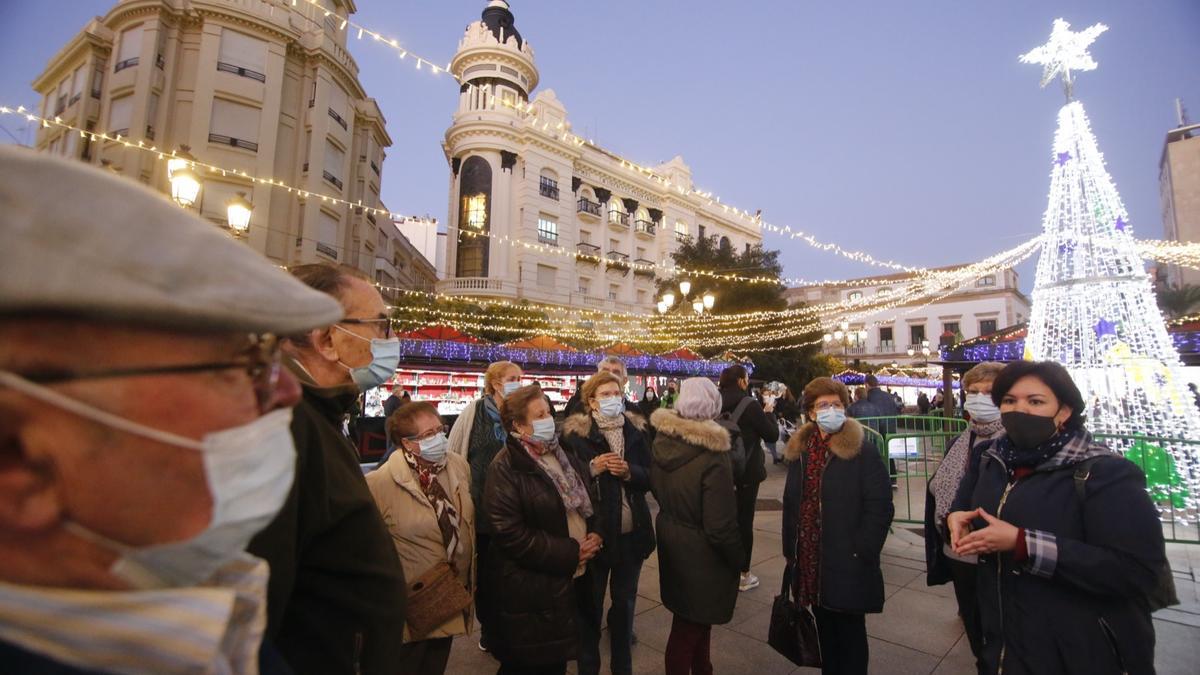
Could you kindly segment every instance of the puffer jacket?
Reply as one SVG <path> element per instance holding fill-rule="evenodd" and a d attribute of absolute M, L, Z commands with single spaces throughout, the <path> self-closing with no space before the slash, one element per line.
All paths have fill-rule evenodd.
<path fill-rule="evenodd" d="M 995 447 L 997 441 L 982 443 L 975 447 L 951 512 L 979 508 L 1024 530 L 1028 558 L 1017 563 L 1012 552 L 979 556 L 979 595 L 984 637 L 983 659 L 989 673 L 1054 675 L 1059 674 L 1102 675 L 1154 673 L 1154 631 L 1148 601 L 1166 564 L 1165 547 L 1159 515 L 1147 492 L 1144 473 L 1133 463 L 1094 441 L 1085 430 L 1031 474 L 1014 481 Z M 1076 488 L 1075 469 L 1080 460 L 1098 456 L 1088 469 L 1082 502 Z M 974 527 L 986 527 L 986 521 L 976 520 Z"/>
<path fill-rule="evenodd" d="M 692 622 L 709 625 L 729 623 L 737 599 L 739 572 L 745 558 L 737 523 L 737 511 L 729 452 L 730 434 L 713 420 L 684 420 L 674 410 L 661 409 L 652 414 L 651 423 L 658 431 L 654 444 L 650 479 L 653 493 L 661 508 L 656 521 L 659 551 L 660 594 L 664 605 L 674 614 Z"/>
<path fill-rule="evenodd" d="M 473 593 L 476 575 L 475 544 L 475 511 L 470 496 L 470 469 L 466 459 L 448 452 L 439 480 L 444 479 L 444 489 L 459 518 L 458 534 L 459 546 L 452 560 L 447 559 L 446 548 L 432 503 L 425 494 L 401 449 L 394 453 L 382 467 L 368 474 L 366 481 L 390 534 L 406 578 L 410 584 L 442 561 L 451 562 L 468 592 Z M 469 634 L 471 629 L 471 611 L 469 607 L 420 639 L 431 639 Z M 403 642 L 410 642 L 412 638 L 406 624 L 403 633 Z"/>
<path fill-rule="evenodd" d="M 498 454 L 489 471 L 484 496 L 492 531 L 490 546 L 483 571 L 494 596 L 494 616 L 482 618 L 485 625 L 494 626 L 497 634 L 492 642 L 492 652 L 500 661 L 532 666 L 557 664 L 577 658 L 579 634 L 577 624 L 577 591 L 573 577 L 579 562 L 579 543 L 570 537 L 565 506 L 553 482 L 537 465 L 515 437 L 510 436 L 505 448 Z M 574 469 L 590 485 L 587 466 L 568 450 L 566 454 Z M 588 519 L 588 531 L 596 531 L 598 515 Z M 597 496 L 590 490 L 594 505 Z"/>
<path fill-rule="evenodd" d="M 820 605 L 828 609 L 849 613 L 877 613 L 883 610 L 884 594 L 880 557 L 894 513 L 888 473 L 874 444 L 867 438 L 863 425 L 848 417 L 841 430 L 830 436 L 830 453 L 821 480 Z M 800 511 L 809 439 L 817 430 L 816 423 L 807 423 L 793 436 L 787 447 L 785 457 L 789 464 L 783 499 L 783 553 L 789 561 L 795 561 Z"/>
<path fill-rule="evenodd" d="M 634 554 L 641 560 L 649 556 L 655 546 L 654 531 L 645 494 L 650 488 L 650 455 L 645 439 L 646 420 L 638 414 L 626 411 L 623 429 L 624 457 L 629 465 L 630 477 L 627 482 L 605 471 L 594 479 L 599 499 L 597 510 L 603 511 L 604 528 L 600 533 L 605 542 L 615 542 L 621 533 L 621 499 L 628 498 L 633 522 Z M 563 423 L 561 442 L 585 463 L 610 450 L 604 436 L 590 414 L 582 413 L 570 417 Z M 611 565 L 620 562 L 613 557 L 619 554 L 621 546 L 606 546 L 600 553 Z"/>

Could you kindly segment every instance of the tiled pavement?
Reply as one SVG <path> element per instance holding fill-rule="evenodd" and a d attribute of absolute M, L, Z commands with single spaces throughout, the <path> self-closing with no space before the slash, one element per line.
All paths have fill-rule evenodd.
<path fill-rule="evenodd" d="M 871 672 L 883 675 L 968 675 L 974 672 L 970 651 L 957 616 L 951 586 L 928 587 L 924 579 L 924 543 L 917 526 L 897 524 L 885 545 L 882 557 L 886 599 L 883 614 L 867 616 Z M 778 589 L 784 562 L 780 548 L 781 512 L 763 509 L 761 504 L 755 522 L 756 532 L 753 569 L 763 582 L 759 588 L 740 594 L 732 622 L 712 629 L 712 658 L 716 672 L 762 674 L 817 673 L 817 670 L 797 668 L 765 644 L 771 603 Z M 1200 546 L 1169 545 L 1169 552 L 1182 604 L 1155 614 L 1157 645 L 1157 668 L 1159 675 L 1182 675 L 1197 672 L 1196 664 L 1200 659 Z M 660 602 L 657 557 L 652 555 L 643 567 L 634 629 L 640 641 L 633 649 L 634 673 L 662 673 L 663 655 L 670 628 L 671 615 Z M 499 664 L 476 648 L 477 637 L 456 639 L 447 672 L 469 675 L 495 672 Z M 770 476 L 760 490 L 760 500 L 776 500 L 782 497 L 784 473 L 782 466 L 768 466 Z M 897 495 L 898 516 L 905 508 L 904 501 L 920 503 L 923 514 L 923 495 Z M 607 632 L 601 646 L 603 672 L 608 672 Z"/>

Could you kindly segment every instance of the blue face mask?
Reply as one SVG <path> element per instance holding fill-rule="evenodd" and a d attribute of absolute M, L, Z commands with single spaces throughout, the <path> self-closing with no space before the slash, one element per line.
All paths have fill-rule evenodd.
<path fill-rule="evenodd" d="M 610 417 L 616 417 L 622 414 L 625 410 L 625 406 L 623 398 L 619 396 L 613 396 L 600 399 L 599 404 L 599 411 L 603 416 Z"/>
<path fill-rule="evenodd" d="M 394 375 L 400 359 L 400 344 L 398 338 L 382 339 L 368 339 L 335 325 L 339 330 L 361 340 L 368 340 L 371 345 L 372 361 L 365 366 L 357 367 L 350 367 L 338 362 L 348 369 L 352 379 L 361 391 L 365 392 L 378 386 L 387 381 Z"/>
<path fill-rule="evenodd" d="M 548 417 L 533 420 L 531 424 L 532 428 L 531 438 L 543 442 L 547 442 L 551 441 L 555 438 L 556 426 L 553 417 Z"/>
<path fill-rule="evenodd" d="M 420 458 L 439 466 L 443 465 L 447 454 L 448 442 L 445 433 L 440 432 L 434 436 L 419 441 Z"/>
<path fill-rule="evenodd" d="M 505 382 L 502 386 L 503 396 L 507 397 L 514 393 L 518 389 L 523 385 L 518 381 L 513 382 Z"/>
<path fill-rule="evenodd" d="M 836 433 L 842 428 L 845 422 L 846 416 L 844 409 L 831 407 L 817 411 L 817 423 L 821 430 L 828 434 Z"/>

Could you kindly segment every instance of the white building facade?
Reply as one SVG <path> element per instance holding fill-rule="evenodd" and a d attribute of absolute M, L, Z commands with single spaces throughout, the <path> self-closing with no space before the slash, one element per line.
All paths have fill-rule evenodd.
<path fill-rule="evenodd" d="M 633 170 L 617 156 L 570 134 L 571 125 L 565 108 L 551 89 L 529 98 L 540 81 L 532 48 L 517 30 L 505 0 L 490 0 L 480 20 L 468 26 L 450 68 L 463 84 L 458 109 L 445 136 L 444 149 L 451 168 L 446 247 L 438 290 L 451 295 L 498 298 L 594 309 L 652 313 L 657 302 L 655 278 L 671 272 L 637 267 L 648 265 L 669 265 L 670 255 L 684 237 L 714 237 L 739 249 L 760 243 L 761 227 L 750 219 L 731 218 L 721 206 L 688 191 L 692 186 L 690 168 L 678 157 L 653 169 L 655 177 Z"/>
<path fill-rule="evenodd" d="M 1017 273 L 1011 268 L 981 278 L 945 297 L 926 305 L 927 300 L 920 300 L 861 316 L 853 314 L 847 317 L 845 330 L 838 321 L 827 329 L 835 338 L 824 343 L 825 352 L 851 363 L 856 360 L 869 363 L 909 365 L 937 358 L 938 346 L 943 335 L 953 335 L 957 341 L 986 335 L 1027 320 L 1030 315 L 1030 301 L 1019 289 Z M 912 278 L 910 273 L 848 281 L 844 283 L 791 288 L 785 293 L 791 305 L 877 300 L 881 302 L 898 295 Z M 927 358 L 923 348 L 931 352 Z"/>

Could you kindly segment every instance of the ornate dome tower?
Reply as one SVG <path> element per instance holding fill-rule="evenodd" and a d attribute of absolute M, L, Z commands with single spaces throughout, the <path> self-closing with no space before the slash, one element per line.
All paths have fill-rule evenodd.
<path fill-rule="evenodd" d="M 539 78 L 532 47 L 518 32 L 509 4 L 504 0 L 489 0 L 479 20 L 468 25 L 450 64 L 450 72 L 462 83 L 459 105 L 445 138 L 444 149 L 451 168 L 449 216 L 444 291 L 472 295 L 515 295 L 516 263 L 507 247 L 493 243 L 488 234 L 508 235 L 518 225 L 519 209 L 513 200 L 519 183 L 513 176 L 520 150 L 520 106 L 527 104 Z"/>

